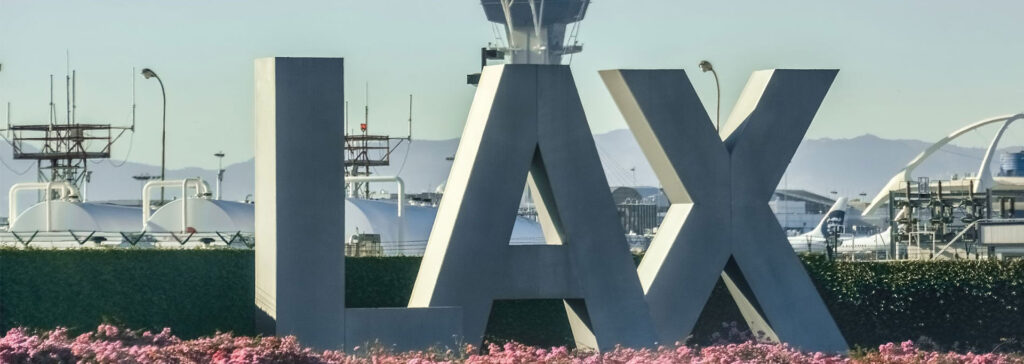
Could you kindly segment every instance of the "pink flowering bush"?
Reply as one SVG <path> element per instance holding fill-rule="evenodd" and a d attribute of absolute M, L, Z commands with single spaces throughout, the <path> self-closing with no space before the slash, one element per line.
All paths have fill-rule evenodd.
<path fill-rule="evenodd" d="M 940 352 L 921 350 L 911 341 L 906 341 L 899 344 L 891 343 L 881 345 L 877 352 L 870 352 L 859 359 L 864 362 L 875 363 L 1024 363 L 1024 359 L 1020 356 L 1011 356 L 1003 354 L 988 353 L 980 354 L 969 352 L 965 354 L 950 352 Z"/>
<path fill-rule="evenodd" d="M 397 353 L 377 348 L 357 348 L 353 354 L 331 351 L 318 352 L 301 346 L 294 337 L 237 337 L 226 333 L 193 340 L 182 340 L 172 335 L 169 329 L 156 333 L 127 330 L 108 325 L 101 325 L 94 331 L 70 338 L 66 329 L 61 328 L 37 334 L 20 327 L 10 330 L 0 340 L 0 363 L 262 363 L 367 363 L 380 364 L 403 363 L 419 364 L 436 363 L 580 363 L 881 363 L 1024 363 L 1024 358 L 1015 355 L 939 352 L 922 350 L 909 341 L 898 344 L 891 343 L 880 346 L 878 350 L 852 357 L 802 352 L 783 344 L 760 343 L 755 341 L 698 347 L 677 344 L 656 349 L 637 349 L 621 348 L 599 353 L 558 347 L 547 349 L 512 343 L 501 345 L 489 344 L 482 351 L 470 345 L 458 350 L 438 350 Z"/>

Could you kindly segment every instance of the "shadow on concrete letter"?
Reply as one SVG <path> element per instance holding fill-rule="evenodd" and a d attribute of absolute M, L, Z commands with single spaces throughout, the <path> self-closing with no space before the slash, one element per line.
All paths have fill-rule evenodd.
<path fill-rule="evenodd" d="M 836 75 L 837 70 L 766 70 L 753 73 L 723 129 L 718 133 L 683 70 L 610 70 L 599 72 L 672 203 L 638 271 L 661 342 L 681 341 L 689 335 L 720 275 L 752 329 L 805 350 L 843 352 L 849 348 L 767 204 Z"/>
<path fill-rule="evenodd" d="M 255 196 L 256 200 L 255 301 L 257 308 L 257 328 L 267 335 L 295 335 L 302 344 L 319 349 L 346 349 L 374 342 L 397 350 L 424 349 L 436 345 L 454 346 L 461 337 L 461 309 L 449 307 L 422 309 L 392 308 L 345 308 L 345 288 L 343 154 L 343 119 L 344 115 L 343 62 L 342 58 L 263 58 L 255 61 Z"/>
<path fill-rule="evenodd" d="M 563 298 L 577 347 L 607 349 L 619 344 L 634 347 L 651 346 L 657 339 L 635 270 L 580 101 L 568 65 L 493 65 L 485 68 L 473 102 L 410 301 L 409 307 L 462 306 L 466 342 L 481 343 L 493 300 Z M 538 212 L 548 245 L 508 246 L 524 183 L 528 181 L 537 198 Z"/>

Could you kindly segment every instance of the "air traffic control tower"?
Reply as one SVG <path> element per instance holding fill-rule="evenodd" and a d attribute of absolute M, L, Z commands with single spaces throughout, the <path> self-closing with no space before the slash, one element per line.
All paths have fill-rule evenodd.
<path fill-rule="evenodd" d="M 584 17 L 590 0 L 481 0 L 487 20 L 504 26 L 506 44 L 484 49 L 482 61 L 502 59 L 511 64 L 562 64 L 562 56 L 580 52 L 583 48 L 576 40 L 578 24 Z"/>

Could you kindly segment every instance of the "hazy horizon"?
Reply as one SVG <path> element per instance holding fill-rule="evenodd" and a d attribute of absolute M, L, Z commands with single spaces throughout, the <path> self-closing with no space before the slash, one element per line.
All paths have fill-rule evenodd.
<path fill-rule="evenodd" d="M 64 74 L 69 63 L 78 73 L 78 121 L 128 125 L 130 112 L 132 68 L 152 67 L 166 83 L 168 98 L 168 168 L 216 164 L 213 152 L 224 150 L 226 165 L 252 157 L 252 61 L 263 56 L 325 56 L 346 58 L 346 93 L 352 121 L 362 121 L 365 85 L 369 83 L 371 128 L 374 133 L 405 134 L 409 93 L 414 95 L 415 139 L 441 140 L 459 137 L 475 89 L 465 84 L 465 75 L 479 70 L 479 48 L 494 40 L 491 24 L 485 20 L 477 0 L 437 3 L 415 1 L 371 2 L 311 0 L 282 3 L 267 1 L 159 1 L 43 2 L 0 0 L 0 111 L 11 101 L 15 123 L 46 122 L 48 114 L 49 75 L 55 75 L 57 115 L 64 117 Z M 809 131 L 807 138 L 850 138 L 865 134 L 895 139 L 936 140 L 967 123 L 997 115 L 1024 111 L 1024 88 L 1016 84 L 1024 78 L 1024 47 L 1016 21 L 1024 3 L 1003 1 L 979 4 L 955 1 L 777 2 L 684 2 L 661 0 L 596 2 L 590 8 L 579 33 L 585 50 L 571 59 L 575 77 L 592 130 L 597 134 L 626 127 L 596 71 L 611 68 L 685 68 L 710 112 L 714 113 L 714 80 L 695 66 L 702 59 L 710 60 L 721 75 L 723 120 L 752 71 L 767 68 L 839 68 L 839 75 Z M 159 164 L 160 89 L 155 81 L 136 77 L 138 132 L 114 146 L 114 159 Z M 987 144 L 990 135 L 980 132 L 961 139 L 957 144 L 976 147 Z M 1006 144 L 1019 143 L 1024 133 L 1010 129 Z"/>

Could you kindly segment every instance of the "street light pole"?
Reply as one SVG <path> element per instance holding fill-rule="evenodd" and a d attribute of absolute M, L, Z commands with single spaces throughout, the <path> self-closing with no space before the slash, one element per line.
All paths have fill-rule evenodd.
<path fill-rule="evenodd" d="M 142 75 L 147 79 L 152 78 L 156 78 L 159 83 L 161 89 L 163 105 L 162 110 L 162 135 L 161 142 L 162 146 L 161 155 L 161 171 L 160 180 L 165 181 L 166 143 L 166 95 L 164 85 L 161 79 L 155 72 L 148 68 L 144 68 L 142 71 Z M 160 204 L 163 205 L 165 200 L 164 187 L 161 185 Z"/>
<path fill-rule="evenodd" d="M 716 84 L 717 95 L 716 100 L 716 131 L 720 131 L 720 100 L 721 98 L 719 80 L 717 74 L 712 65 L 708 60 L 704 60 L 699 63 L 699 67 L 701 68 L 702 72 L 712 71 Z"/>
<path fill-rule="evenodd" d="M 225 170 L 223 167 L 222 161 L 225 154 L 221 150 L 213 155 L 218 158 L 218 169 L 216 189 L 216 200 L 222 200 L 221 188 L 224 174 Z"/>

